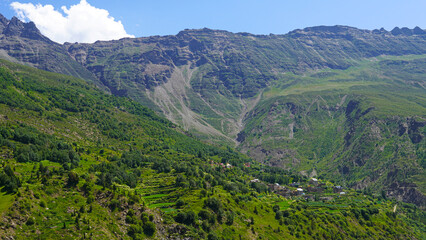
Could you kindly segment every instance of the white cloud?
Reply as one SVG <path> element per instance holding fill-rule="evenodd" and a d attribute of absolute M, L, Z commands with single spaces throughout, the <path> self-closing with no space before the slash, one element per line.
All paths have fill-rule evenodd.
<path fill-rule="evenodd" d="M 43 5 L 39 4 L 12 2 L 11 6 L 15 11 L 20 19 L 24 21 L 30 20 L 34 22 L 41 32 L 52 40 L 60 43 L 69 42 L 77 42 L 92 43 L 98 40 L 107 40 L 118 39 L 126 37 L 135 37 L 127 34 L 121 21 L 116 21 L 113 17 L 109 16 L 109 11 L 91 6 L 86 0 L 81 0 L 79 4 L 72 6 L 68 8 L 64 6 L 61 7 L 63 13 L 54 9 L 53 5 Z"/>

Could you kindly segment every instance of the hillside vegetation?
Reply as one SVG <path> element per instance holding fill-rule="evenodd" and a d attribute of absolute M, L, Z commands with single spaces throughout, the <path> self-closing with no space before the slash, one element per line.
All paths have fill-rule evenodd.
<path fill-rule="evenodd" d="M 345 185 L 359 189 L 369 189 L 378 192 L 385 191 L 388 196 L 393 196 L 405 201 L 425 206 L 425 156 L 426 102 L 424 84 L 426 62 L 424 56 L 413 56 L 409 57 L 383 57 L 371 62 L 367 61 L 343 71 L 319 71 L 306 76 L 288 75 L 284 83 L 269 88 L 263 94 L 265 99 L 245 117 L 246 127 L 239 135 L 240 144 L 239 149 L 251 156 L 273 165 L 288 169 L 297 169 L 313 176 L 329 177 L 340 181 Z"/>
<path fill-rule="evenodd" d="M 201 238 L 216 239 L 277 239 L 288 238 L 341 239 L 352 238 L 375 239 L 411 239 L 424 237 L 424 213 L 414 205 L 388 200 L 385 195 L 375 195 L 346 188 L 342 189 L 324 179 L 317 183 L 293 172 L 269 167 L 255 162 L 229 148 L 211 146 L 194 139 L 167 120 L 157 116 L 154 112 L 128 99 L 107 95 L 81 80 L 1 61 L 0 66 L 0 140 L 1 188 L 0 209 L 2 217 L 0 234 L 3 238 L 26 239 L 48 239 L 60 237 L 64 239 L 88 238 L 95 239 L 163 239 Z M 305 189 L 306 194 L 302 195 L 295 191 L 297 187 Z"/>

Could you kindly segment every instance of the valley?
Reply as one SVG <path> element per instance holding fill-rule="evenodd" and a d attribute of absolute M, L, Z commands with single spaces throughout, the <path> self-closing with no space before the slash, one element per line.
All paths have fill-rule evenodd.
<path fill-rule="evenodd" d="M 328 239 L 388 239 L 423 239 L 425 230 L 426 178 L 426 31 L 422 29 L 365 30 L 344 26 L 321 26 L 295 30 L 283 35 L 257 35 L 208 29 L 184 30 L 175 35 L 100 41 L 93 43 L 56 43 L 43 36 L 33 23 L 24 23 L 16 18 L 9 20 L 0 15 L 0 95 L 1 194 L 0 211 L 2 218 L 0 236 L 52 238 L 60 234 L 68 239 L 82 238 L 167 239 L 257 239 L 263 236 L 268 239 Z"/>

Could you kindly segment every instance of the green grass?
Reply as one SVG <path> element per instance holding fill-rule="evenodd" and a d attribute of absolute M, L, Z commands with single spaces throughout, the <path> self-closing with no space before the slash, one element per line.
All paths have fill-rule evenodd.
<path fill-rule="evenodd" d="M 281 210 L 285 210 L 290 207 L 290 202 L 288 201 L 281 201 L 283 202 L 278 202 L 277 205 L 279 206 Z"/>
<path fill-rule="evenodd" d="M 13 203 L 14 199 L 14 195 L 10 194 L 8 194 L 5 192 L 0 192 L 0 215 L 1 215 L 8 210 Z"/>
<path fill-rule="evenodd" d="M 167 208 L 167 207 L 175 205 L 175 202 L 171 202 L 173 203 L 158 203 L 149 205 L 150 208 Z M 171 212 L 171 210 L 170 210 L 166 212 Z"/>

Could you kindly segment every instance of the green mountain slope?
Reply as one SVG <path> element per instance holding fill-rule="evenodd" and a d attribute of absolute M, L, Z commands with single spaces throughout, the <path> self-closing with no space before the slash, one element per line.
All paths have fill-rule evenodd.
<path fill-rule="evenodd" d="M 119 93 L 149 104 L 173 121 L 210 141 L 223 140 L 231 144 L 231 140 L 250 132 L 253 137 L 242 142 L 239 148 L 258 160 L 286 168 L 308 171 L 316 170 L 320 176 L 327 176 L 346 181 L 347 186 L 378 191 L 384 190 L 390 196 L 420 205 L 425 205 L 423 153 L 424 149 L 425 88 L 424 55 L 407 55 L 412 54 L 425 54 L 426 48 L 424 31 L 417 28 L 408 33 L 399 34 L 396 28 L 393 32 L 377 31 L 367 31 L 347 27 L 338 26 L 334 27 L 317 27 L 293 31 L 286 35 L 259 36 L 248 34 L 233 34 L 225 31 L 201 30 L 186 30 L 175 36 L 156 37 L 87 44 L 70 45 L 68 51 L 73 55 L 77 53 L 85 58 L 75 58 L 111 86 L 121 89 Z M 280 104 L 297 101 L 298 114 L 269 111 L 273 102 L 277 101 L 277 96 L 291 96 L 291 101 L 281 97 Z M 350 119 L 351 112 L 346 113 L 347 105 L 352 101 L 361 112 Z M 406 133 L 400 134 L 393 125 L 404 126 Z M 396 149 L 392 148 L 394 141 L 401 142 L 402 146 Z M 357 116 L 368 109 L 369 113 L 365 116 Z M 321 113 L 312 113 L 315 106 Z M 139 83 L 142 76 L 146 79 Z"/>
<path fill-rule="evenodd" d="M 263 92 L 265 100 L 246 116 L 246 127 L 239 136 L 241 150 L 253 157 L 277 166 L 305 171 L 313 176 L 319 175 L 344 181 L 345 185 L 361 189 L 384 190 L 389 196 L 393 196 L 405 201 L 425 206 L 425 154 L 426 106 L 424 83 L 426 64 L 425 57 L 379 58 L 373 63 L 367 62 L 343 71 L 320 71 L 307 76 L 289 75 L 287 82 Z"/>
<path fill-rule="evenodd" d="M 424 156 L 425 134 L 425 77 L 426 31 L 419 28 L 396 28 L 389 32 L 383 29 L 370 31 L 343 26 L 322 26 L 296 30 L 284 35 L 272 35 L 265 36 L 206 29 L 194 30 L 185 30 L 174 36 L 159 36 L 111 41 L 101 41 L 91 44 L 68 43 L 60 45 L 51 42 L 40 34 L 31 23 L 25 24 L 16 19 L 9 20 L 1 18 L 1 57 L 14 59 L 40 68 L 76 76 L 94 83 L 115 95 L 128 97 L 149 107 L 197 137 L 210 142 L 236 146 L 240 150 L 259 161 L 294 171 L 333 178 L 346 186 L 386 193 L 398 199 L 424 206 L 425 202 Z"/>
<path fill-rule="evenodd" d="M 26 239 L 49 239 L 59 237 L 63 239 L 87 238 L 98 239 L 166 239 L 176 238 L 201 239 L 232 238 L 255 239 L 260 237 L 270 239 L 297 239 L 352 238 L 379 239 L 383 238 L 420 239 L 424 236 L 424 212 L 415 206 L 348 189 L 342 194 L 329 182 L 321 180 L 317 187 L 306 178 L 290 172 L 261 165 L 228 148 L 220 148 L 207 145 L 187 136 L 172 123 L 156 115 L 150 110 L 125 98 L 108 95 L 79 79 L 38 70 L 0 60 L 0 161 L 1 167 L 0 180 L 1 192 L 0 203 L 1 225 L 0 234 L 3 238 Z M 306 195 L 297 195 L 293 182 L 306 189 Z M 273 182 L 279 182 L 282 186 L 278 187 Z M 261 181 L 249 181 L 256 178 Z"/>
<path fill-rule="evenodd" d="M 150 106 L 185 128 L 213 137 L 230 140 L 235 139 L 238 132 L 243 128 L 242 119 L 252 106 L 258 102 L 256 97 L 268 86 L 274 86 L 276 82 L 283 82 L 283 74 L 290 73 L 302 74 L 307 71 L 322 69 L 344 69 L 356 65 L 361 60 L 382 55 L 397 56 L 411 54 L 426 54 L 426 32 L 418 28 L 411 30 L 404 29 L 404 33 L 380 31 L 370 31 L 342 26 L 316 27 L 293 31 L 285 35 L 260 36 L 243 33 L 233 33 L 208 29 L 194 30 L 185 30 L 174 36 L 125 39 L 87 44 L 69 44 L 65 45 L 70 55 L 98 77 L 115 94 L 128 96 Z"/>

